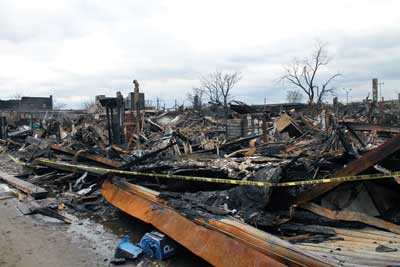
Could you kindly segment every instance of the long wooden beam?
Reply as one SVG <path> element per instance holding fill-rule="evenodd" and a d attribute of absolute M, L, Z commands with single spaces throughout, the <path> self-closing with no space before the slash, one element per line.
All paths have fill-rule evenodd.
<path fill-rule="evenodd" d="M 0 172 L 0 179 L 3 180 L 9 184 L 22 191 L 30 195 L 35 199 L 46 198 L 48 194 L 47 190 L 43 188 L 30 183 L 13 176 L 1 171 Z"/>

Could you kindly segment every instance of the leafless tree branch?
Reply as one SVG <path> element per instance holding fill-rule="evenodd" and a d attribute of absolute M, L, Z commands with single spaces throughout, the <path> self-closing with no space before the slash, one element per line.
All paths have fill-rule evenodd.
<path fill-rule="evenodd" d="M 340 76 L 339 72 L 333 75 L 326 81 L 319 86 L 316 81 L 320 71 L 321 67 L 328 65 L 330 60 L 329 59 L 326 52 L 325 47 L 322 43 L 318 43 L 315 48 L 310 59 L 305 59 L 301 61 L 297 60 L 283 68 L 286 74 L 280 79 L 287 81 L 292 84 L 300 88 L 307 96 L 309 105 L 313 105 L 315 103 L 320 104 L 322 100 L 328 93 L 332 93 L 335 89 L 334 87 L 328 88 L 328 85 L 336 78 Z M 318 100 L 315 102 L 316 98 Z"/>
<path fill-rule="evenodd" d="M 210 101 L 215 103 L 222 104 L 226 108 L 228 107 L 228 103 L 232 90 L 237 83 L 241 80 L 241 72 L 224 73 L 220 71 L 216 71 L 206 76 L 201 78 L 202 88 L 208 96 Z"/>
<path fill-rule="evenodd" d="M 192 107 L 196 107 L 194 106 L 199 105 L 201 106 L 203 102 L 204 95 L 206 92 L 204 89 L 196 87 L 193 87 L 191 91 L 189 93 L 188 91 L 187 98 L 190 103 L 191 103 Z"/>

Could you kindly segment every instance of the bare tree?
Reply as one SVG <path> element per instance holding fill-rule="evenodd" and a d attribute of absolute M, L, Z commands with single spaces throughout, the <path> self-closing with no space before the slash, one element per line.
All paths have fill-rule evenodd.
<path fill-rule="evenodd" d="M 227 109 L 229 99 L 231 95 L 231 91 L 235 85 L 239 82 L 241 78 L 241 72 L 224 73 L 220 71 L 217 71 L 210 74 L 206 77 L 201 77 L 202 86 L 208 96 L 210 101 L 215 103 L 222 104 L 225 109 Z"/>
<path fill-rule="evenodd" d="M 88 110 L 92 107 L 96 105 L 96 103 L 92 100 L 88 100 L 83 102 L 82 103 L 81 105 L 83 109 Z"/>
<path fill-rule="evenodd" d="M 318 84 L 317 80 L 317 76 L 319 76 L 320 69 L 328 64 L 330 60 L 329 60 L 324 44 L 318 43 L 311 57 L 300 61 L 296 60 L 290 64 L 285 67 L 285 74 L 282 78 L 282 80 L 285 80 L 298 87 L 307 95 L 308 99 L 308 103 L 311 107 L 314 103 L 320 104 L 325 96 L 329 94 L 334 92 L 335 88 L 330 86 L 330 83 L 341 74 L 337 73 L 329 77 L 324 83 Z"/>
<path fill-rule="evenodd" d="M 193 87 L 191 91 L 188 92 L 187 97 L 188 100 L 191 104 L 193 108 L 200 107 L 200 109 L 202 105 L 205 92 L 205 90 L 201 88 L 195 87 Z"/>
<path fill-rule="evenodd" d="M 286 95 L 286 99 L 288 103 L 300 103 L 302 101 L 303 97 L 302 92 L 299 90 L 288 90 Z"/>
<path fill-rule="evenodd" d="M 62 110 L 66 108 L 67 106 L 68 105 L 64 103 L 60 103 L 56 102 L 55 104 L 54 102 L 53 109 L 56 110 Z"/>

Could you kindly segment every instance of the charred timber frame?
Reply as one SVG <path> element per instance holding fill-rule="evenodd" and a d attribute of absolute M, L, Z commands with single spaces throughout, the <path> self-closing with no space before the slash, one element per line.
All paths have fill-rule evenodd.
<path fill-rule="evenodd" d="M 105 181 L 102 186 L 102 194 L 108 202 L 125 212 L 147 223 L 151 224 L 196 254 L 215 266 L 334 266 L 317 257 L 309 254 L 291 244 L 272 235 L 240 222 L 228 219 L 211 219 L 199 218 L 189 219 L 166 205 L 164 201 L 157 198 L 158 192 L 122 181 L 114 179 Z"/>
<path fill-rule="evenodd" d="M 383 160 L 400 149 L 400 133 L 394 137 L 388 140 L 384 143 L 376 148 L 369 151 L 360 157 L 355 160 L 351 162 L 345 167 L 335 173 L 334 177 L 340 177 L 358 174 L 366 170 L 371 167 L 375 164 Z M 331 190 L 343 182 L 332 183 L 320 184 L 315 186 L 310 189 L 305 191 L 298 195 L 296 199 L 295 203 L 307 202 L 316 198 Z"/>

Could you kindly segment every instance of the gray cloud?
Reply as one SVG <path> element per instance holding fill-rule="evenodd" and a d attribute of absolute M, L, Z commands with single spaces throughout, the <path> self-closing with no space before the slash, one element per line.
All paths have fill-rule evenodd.
<path fill-rule="evenodd" d="M 356 4 L 347 7 L 346 11 L 354 16 L 341 21 L 336 15 L 342 10 L 339 5 L 331 5 L 332 14 L 325 14 L 324 19 L 316 23 L 296 13 L 287 11 L 280 15 L 281 4 L 268 4 L 258 7 L 259 3 L 241 3 L 250 9 L 244 13 L 242 6 L 231 5 L 232 13 L 221 12 L 225 5 L 214 5 L 210 2 L 187 4 L 171 1 L 165 3 L 155 0 L 143 2 L 118 0 L 112 2 L 67 0 L 38 2 L 32 1 L 0 1 L 0 98 L 7 98 L 15 93 L 53 95 L 73 107 L 79 107 L 81 102 L 98 94 L 114 95 L 118 89 L 125 93 L 132 89 L 132 79 L 138 79 L 149 100 L 160 97 L 171 103 L 176 99 L 183 102 L 187 92 L 193 86 L 199 85 L 199 77 L 215 70 L 240 70 L 244 77 L 232 93 L 239 99 L 253 103 L 262 103 L 266 96 L 268 102 L 280 102 L 285 100 L 285 90 L 291 86 L 276 82 L 283 73 L 282 66 L 295 58 L 302 58 L 309 55 L 317 38 L 328 43 L 327 47 L 332 58 L 331 64 L 321 73 L 321 80 L 338 71 L 344 75 L 333 84 L 339 89 L 337 93 L 343 100 L 344 94 L 341 88 L 353 88 L 352 97 L 357 100 L 365 97 L 369 91 L 372 78 L 377 77 L 384 81 L 387 97 L 394 98 L 400 88 L 400 29 L 396 28 L 400 20 L 395 11 L 396 1 L 383 3 L 373 1 L 359 10 Z M 368 16 L 376 11 L 381 16 L 371 23 Z M 316 6 L 315 14 L 319 16 L 323 7 Z M 269 11 L 266 17 L 264 9 Z"/>

